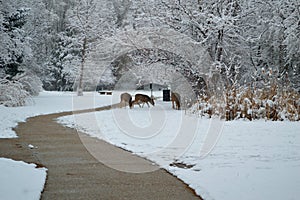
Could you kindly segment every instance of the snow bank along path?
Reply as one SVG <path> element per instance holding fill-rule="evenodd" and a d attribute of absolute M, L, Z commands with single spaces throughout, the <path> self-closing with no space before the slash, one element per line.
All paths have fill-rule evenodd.
<path fill-rule="evenodd" d="M 138 174 L 121 172 L 107 167 L 91 156 L 82 143 L 76 130 L 64 127 L 56 122 L 57 117 L 74 114 L 71 112 L 65 112 L 63 113 L 46 115 L 29 118 L 26 122 L 19 123 L 18 127 L 14 128 L 19 138 L 0 140 L 0 157 L 6 157 L 31 163 L 36 163 L 40 166 L 45 166 L 48 170 L 48 175 L 45 187 L 41 197 L 43 199 L 199 199 L 189 187 L 164 170 L 158 170 L 148 173 Z M 138 164 L 153 166 L 150 162 L 138 157 L 134 156 L 127 152 L 112 146 L 100 140 L 88 137 L 91 143 L 95 143 L 102 148 L 104 154 L 109 154 L 110 151 L 118 151 L 125 159 L 135 159 Z M 111 105 L 101 109 L 110 109 Z M 95 110 L 86 110 L 87 112 Z"/>
<path fill-rule="evenodd" d="M 43 189 L 46 177 L 46 169 L 42 167 L 38 166 L 34 164 L 28 164 L 21 161 L 16 161 L 9 159 L 4 158 L 0 158 L 0 168 L 2 172 L 0 175 L 0 199 L 7 200 L 13 199 L 32 200 L 38 200 Z"/>

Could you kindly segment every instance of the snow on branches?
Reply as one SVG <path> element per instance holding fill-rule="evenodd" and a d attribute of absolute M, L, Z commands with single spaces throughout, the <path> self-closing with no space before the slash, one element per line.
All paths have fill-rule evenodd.
<path fill-rule="evenodd" d="M 21 106 L 25 105 L 26 101 L 26 100 L 30 95 L 24 88 L 21 82 L 17 81 L 13 81 L 5 79 L 0 79 L 0 105 L 3 105 L 8 107 L 12 107 Z"/>

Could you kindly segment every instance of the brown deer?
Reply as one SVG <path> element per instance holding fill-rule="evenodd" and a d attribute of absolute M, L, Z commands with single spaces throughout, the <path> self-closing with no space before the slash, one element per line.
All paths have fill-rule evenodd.
<path fill-rule="evenodd" d="M 155 104 L 154 99 L 149 97 L 148 95 L 141 94 L 137 94 L 135 95 L 135 99 L 132 103 L 132 105 L 137 104 L 141 107 L 140 103 L 143 103 L 142 107 L 143 107 L 145 103 L 149 106 L 148 107 L 150 107 L 149 105 L 149 101 L 154 107 Z"/>
<path fill-rule="evenodd" d="M 177 93 L 171 92 L 171 96 L 172 106 L 173 109 L 180 110 L 180 95 Z M 175 103 L 175 108 L 174 105 L 174 101 Z"/>
<path fill-rule="evenodd" d="M 122 93 L 120 96 L 121 100 L 120 105 L 121 108 L 123 104 L 125 108 L 127 103 L 131 109 L 133 104 L 132 103 L 132 96 L 128 93 Z"/>

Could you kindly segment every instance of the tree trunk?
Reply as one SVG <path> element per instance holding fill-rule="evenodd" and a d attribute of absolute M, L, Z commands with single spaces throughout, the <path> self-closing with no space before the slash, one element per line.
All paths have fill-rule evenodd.
<path fill-rule="evenodd" d="M 83 96 L 83 78 L 84 68 L 85 62 L 86 46 L 87 41 L 86 36 L 83 41 L 82 54 L 81 66 L 80 71 L 79 81 L 77 91 L 77 95 L 79 96 Z"/>

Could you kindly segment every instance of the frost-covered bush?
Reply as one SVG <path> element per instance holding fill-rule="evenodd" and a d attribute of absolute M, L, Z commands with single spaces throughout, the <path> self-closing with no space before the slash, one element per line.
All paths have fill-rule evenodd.
<path fill-rule="evenodd" d="M 25 90 L 21 82 L 14 80 L 0 79 L 0 105 L 3 105 L 8 107 L 12 107 L 21 106 L 25 105 L 27 99 L 30 95 L 28 91 Z"/>
<path fill-rule="evenodd" d="M 39 93 L 42 89 L 42 83 L 40 79 L 35 74 L 27 72 L 23 73 L 25 74 L 17 75 L 14 79 L 18 81 L 22 84 L 23 88 L 24 89 L 31 95 L 35 96 L 39 94 Z"/>
<path fill-rule="evenodd" d="M 39 78 L 35 75 L 31 73 L 25 72 L 26 73 L 16 75 L 16 76 L 11 79 L 7 78 L 7 77 L 0 79 L 0 105 L 3 105 L 9 107 L 23 106 L 24 105 L 30 100 L 30 96 L 38 95 L 42 88 L 42 84 Z"/>

